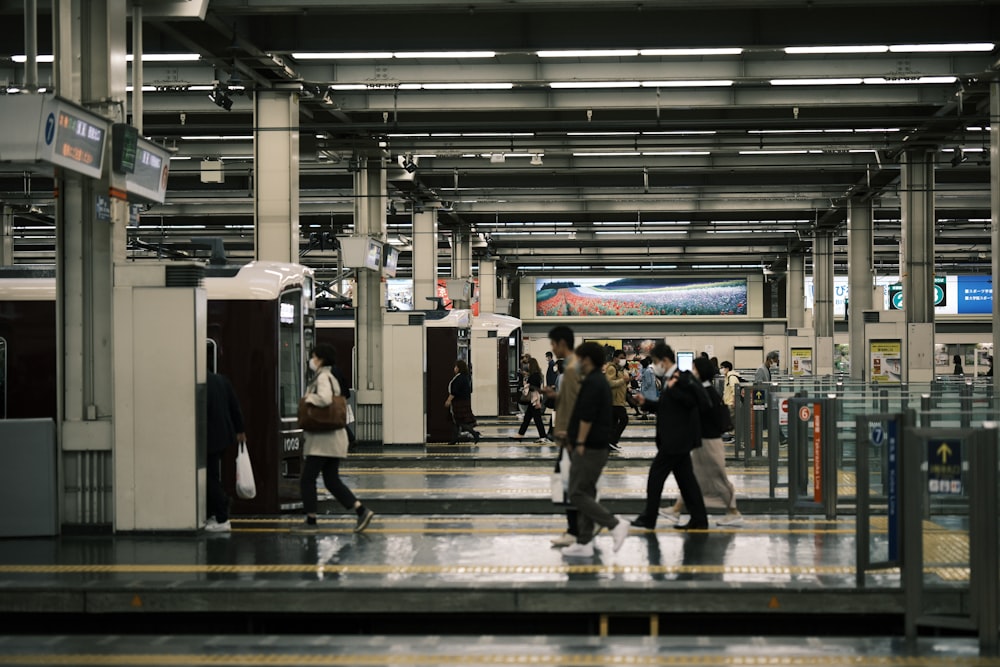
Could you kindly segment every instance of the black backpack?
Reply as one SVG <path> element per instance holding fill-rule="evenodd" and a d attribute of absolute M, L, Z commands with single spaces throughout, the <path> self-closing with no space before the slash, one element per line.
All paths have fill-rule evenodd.
<path fill-rule="evenodd" d="M 732 417 L 728 408 L 723 402 L 717 391 L 712 386 L 707 388 L 712 404 L 712 416 L 717 426 L 722 433 L 732 432 L 735 428 L 732 421 Z"/>

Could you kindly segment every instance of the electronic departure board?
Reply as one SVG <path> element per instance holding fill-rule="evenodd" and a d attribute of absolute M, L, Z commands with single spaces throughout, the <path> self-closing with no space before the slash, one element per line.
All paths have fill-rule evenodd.
<path fill-rule="evenodd" d="M 134 172 L 137 153 L 138 130 L 134 127 L 123 123 L 115 123 L 112 127 L 112 167 L 117 173 L 129 174 Z"/>
<path fill-rule="evenodd" d="M 48 158 L 53 164 L 93 177 L 100 177 L 102 173 L 102 164 L 109 123 L 105 120 L 76 108 L 63 101 L 56 99 L 49 108 L 43 128 L 45 145 L 52 148 Z"/>
<path fill-rule="evenodd" d="M 128 193 L 149 201 L 160 203 L 164 202 L 168 179 L 169 153 L 166 149 L 145 139 L 140 138 L 137 143 L 134 170 L 132 174 L 126 174 L 126 189 Z"/>

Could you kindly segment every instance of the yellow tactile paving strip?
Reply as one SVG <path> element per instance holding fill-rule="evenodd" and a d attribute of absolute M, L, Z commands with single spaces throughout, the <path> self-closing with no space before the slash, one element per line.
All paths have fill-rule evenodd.
<path fill-rule="evenodd" d="M 0 664 L 93 665 L 140 665 L 161 666 L 202 664 L 224 666 L 265 665 L 275 666 L 296 665 L 315 665 L 335 667 L 351 665 L 539 665 L 592 667 L 621 665 L 659 667 L 720 666 L 761 667 L 782 666 L 823 667 L 896 667 L 995 667 L 1000 666 L 1000 659 L 963 656 L 908 657 L 902 656 L 854 656 L 848 655 L 826 656 L 794 655 L 770 656 L 742 656 L 733 654 L 659 655 L 615 655 L 607 653 L 572 655 L 521 653 L 501 653 L 492 655 L 451 653 L 445 654 L 422 653 L 402 653 L 321 655 L 225 654 L 137 654 L 127 655 L 105 654 L 39 654 L 0 656 Z"/>

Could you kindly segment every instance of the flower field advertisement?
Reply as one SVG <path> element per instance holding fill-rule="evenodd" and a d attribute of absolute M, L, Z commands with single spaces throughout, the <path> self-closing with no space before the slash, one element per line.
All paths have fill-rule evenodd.
<path fill-rule="evenodd" d="M 601 279 L 578 279 L 570 280 L 536 279 L 536 317 L 592 317 L 693 316 L 726 316 L 747 314 L 748 282 L 745 278 L 718 280 L 671 278 L 628 278 L 608 282 Z"/>

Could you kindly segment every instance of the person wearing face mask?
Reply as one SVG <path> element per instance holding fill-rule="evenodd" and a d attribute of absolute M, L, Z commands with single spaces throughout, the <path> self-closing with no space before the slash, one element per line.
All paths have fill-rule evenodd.
<path fill-rule="evenodd" d="M 693 449 L 701 446 L 700 411 L 710 409 L 710 402 L 700 382 L 689 372 L 680 372 L 677 367 L 675 354 L 671 347 L 659 342 L 651 352 L 655 375 L 665 379 L 663 390 L 658 400 L 650 401 L 640 394 L 637 399 L 646 409 L 657 413 L 656 440 L 657 453 L 651 465 L 647 482 L 646 508 L 631 524 L 638 528 L 655 529 L 664 485 L 668 476 L 673 472 L 685 504 L 692 514 L 689 523 L 675 527 L 682 530 L 703 530 L 708 528 L 708 520 L 702 493 L 694 473 L 690 454 Z"/>
<path fill-rule="evenodd" d="M 701 447 L 694 449 L 690 455 L 696 479 L 705 499 L 719 502 L 726 510 L 726 516 L 718 521 L 718 525 L 723 526 L 737 525 L 742 522 L 742 516 L 737 507 L 734 487 L 728 478 L 725 467 L 725 453 L 722 435 L 725 425 L 720 423 L 719 411 L 729 411 L 710 382 L 714 374 L 714 369 L 709 359 L 697 358 L 694 362 L 692 374 L 701 382 L 711 401 L 712 410 L 700 412 L 701 436 Z M 674 506 L 660 512 L 661 516 L 677 524 L 685 510 L 684 500 L 678 499 Z"/>
<path fill-rule="evenodd" d="M 612 397 L 613 427 L 610 442 L 611 449 L 616 452 L 621 452 L 622 448 L 619 444 L 622 435 L 629 422 L 626 397 L 629 381 L 629 377 L 626 367 L 627 363 L 624 351 L 616 350 L 612 356 L 612 360 L 605 367 L 605 375 L 611 388 Z"/>
<path fill-rule="evenodd" d="M 348 455 L 348 437 L 345 428 L 330 431 L 316 432 L 306 431 L 304 449 L 305 460 L 300 479 L 300 488 L 306 519 L 301 529 L 314 531 L 317 527 L 317 495 L 316 484 L 319 474 L 322 473 L 325 486 L 346 509 L 353 509 L 358 517 L 354 532 L 361 532 L 367 528 L 374 516 L 343 482 L 339 475 L 340 462 Z M 315 374 L 305 393 L 306 402 L 319 407 L 329 406 L 333 401 L 333 397 L 342 395 L 342 389 L 332 370 L 337 351 L 331 346 L 321 344 L 314 348 L 308 365 Z"/>

